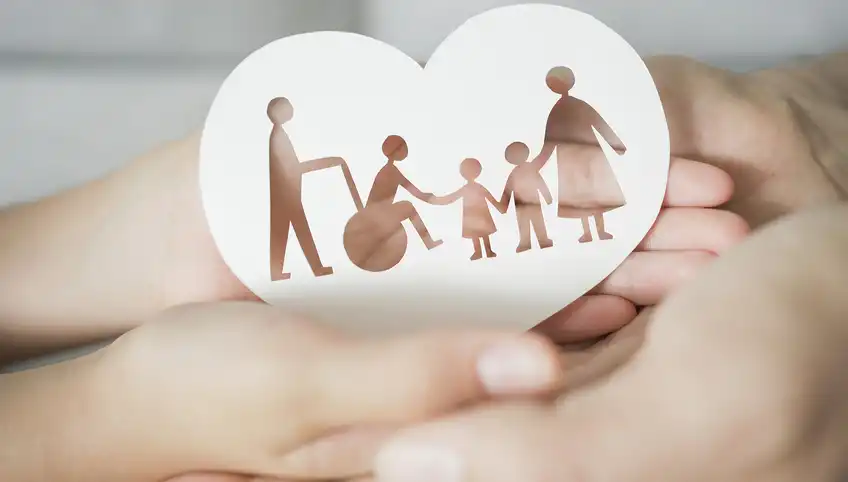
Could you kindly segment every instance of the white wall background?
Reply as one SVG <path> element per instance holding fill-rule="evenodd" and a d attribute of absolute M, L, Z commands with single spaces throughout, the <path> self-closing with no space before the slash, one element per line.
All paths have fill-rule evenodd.
<path fill-rule="evenodd" d="M 199 126 L 221 80 L 244 55 L 274 38 L 301 31 L 335 29 L 359 31 L 387 41 L 424 60 L 443 37 L 469 16 L 490 7 L 518 2 L 495 0 L 2 0 L 0 8 L 0 205 L 44 195 L 97 176 L 161 141 L 179 136 Z M 822 53 L 848 45 L 848 3 L 844 0 L 563 0 L 559 2 L 591 13 L 624 35 L 642 54 L 679 53 L 740 70 L 769 64 L 793 55 Z"/>

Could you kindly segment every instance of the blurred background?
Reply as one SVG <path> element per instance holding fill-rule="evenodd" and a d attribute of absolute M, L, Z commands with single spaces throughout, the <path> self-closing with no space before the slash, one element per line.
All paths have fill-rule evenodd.
<path fill-rule="evenodd" d="M 274 39 L 293 33 L 316 30 L 347 30 L 366 34 L 391 43 L 423 62 L 444 37 L 468 17 L 491 7 L 523 2 L 491 0 L 1 0 L 0 11 L 0 205 L 39 197 L 103 174 L 161 142 L 182 136 L 200 127 L 217 88 L 232 68 L 248 53 Z M 562 0 L 555 2 L 590 13 L 625 37 L 642 55 L 684 54 L 724 67 L 741 70 L 763 67 L 797 56 L 821 54 L 848 46 L 848 1 L 839 0 Z"/>

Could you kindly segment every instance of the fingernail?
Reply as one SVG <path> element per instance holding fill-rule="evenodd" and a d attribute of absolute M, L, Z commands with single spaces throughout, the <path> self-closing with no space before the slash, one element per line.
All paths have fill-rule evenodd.
<path fill-rule="evenodd" d="M 462 467 L 460 458 L 454 453 L 437 448 L 417 446 L 406 443 L 399 443 L 385 448 L 378 453 L 375 462 L 374 474 L 377 482 L 462 482 Z"/>
<path fill-rule="evenodd" d="M 557 369 L 547 353 L 537 344 L 524 341 L 512 341 L 487 349 L 478 359 L 477 370 L 480 380 L 490 394 L 516 394 L 521 392 L 543 390 L 547 389 L 556 381 Z"/>

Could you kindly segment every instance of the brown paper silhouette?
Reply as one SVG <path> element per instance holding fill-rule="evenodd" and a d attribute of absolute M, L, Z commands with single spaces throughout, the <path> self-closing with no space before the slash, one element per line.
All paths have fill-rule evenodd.
<path fill-rule="evenodd" d="M 460 163 L 460 174 L 467 182 L 464 186 L 452 193 L 442 196 L 432 198 L 429 203 L 437 205 L 446 205 L 462 199 L 462 237 L 473 241 L 474 252 L 470 259 L 475 260 L 481 259 L 483 255 L 481 245 L 485 248 L 486 258 L 493 258 L 498 255 L 492 250 L 490 236 L 498 231 L 487 204 L 491 203 L 502 214 L 506 212 L 506 207 L 500 202 L 483 186 L 476 182 L 482 171 L 482 167 L 479 161 L 473 158 L 467 158 Z"/>
<path fill-rule="evenodd" d="M 529 163 L 530 150 L 528 146 L 521 142 L 514 142 L 505 149 L 505 157 L 508 162 L 516 166 L 509 175 L 500 202 L 503 207 L 507 209 L 513 197 L 515 198 L 517 220 L 520 236 L 520 240 L 515 252 L 520 253 L 531 249 L 531 226 L 535 234 L 541 250 L 552 247 L 554 243 L 548 236 L 542 206 L 539 201 L 540 197 L 549 205 L 553 202 L 551 193 L 540 171 L 542 163 Z"/>
<path fill-rule="evenodd" d="M 291 278 L 291 274 L 284 271 L 284 265 L 289 233 L 293 230 L 314 275 L 323 276 L 333 274 L 333 269 L 322 264 L 304 209 L 302 198 L 302 178 L 304 174 L 335 167 L 342 169 L 356 206 L 361 210 L 362 203 L 357 192 L 349 169 L 345 161 L 337 156 L 300 162 L 290 139 L 283 126 L 293 118 L 294 112 L 293 107 L 289 100 L 283 97 L 278 97 L 269 102 L 266 113 L 273 124 L 270 136 L 269 147 L 270 213 L 270 275 L 272 281 L 287 280 Z"/>
<path fill-rule="evenodd" d="M 594 108 L 585 102 L 568 95 L 576 80 L 570 68 L 559 66 L 550 70 L 546 77 L 547 87 L 561 96 L 551 110 L 547 120 L 543 146 L 539 155 L 529 163 L 530 148 L 522 142 L 512 142 L 504 151 L 505 160 L 515 166 L 508 177 L 500 201 L 477 181 L 482 171 L 480 160 L 468 157 L 460 163 L 459 170 L 467 184 L 444 197 L 422 192 L 395 165 L 407 158 L 409 149 L 405 140 L 397 135 L 389 135 L 381 146 L 387 162 L 377 173 L 364 206 L 347 164 L 340 156 L 300 162 L 283 126 L 293 118 L 293 107 L 287 98 L 279 97 L 268 103 L 267 114 L 273 125 L 270 137 L 270 268 L 272 281 L 289 279 L 292 275 L 283 270 L 289 233 L 293 230 L 315 277 L 333 274 L 333 269 L 322 264 L 304 209 L 302 198 L 302 176 L 307 173 L 337 167 L 341 169 L 357 212 L 346 223 L 342 242 L 352 264 L 366 271 L 379 272 L 389 270 L 401 262 L 408 247 L 408 237 L 402 223 L 408 219 L 427 249 L 431 250 L 443 243 L 431 235 L 413 204 L 408 201 L 394 201 L 401 186 L 419 200 L 435 205 L 445 205 L 462 200 L 462 237 L 471 240 L 474 248 L 471 260 L 497 257 L 491 246 L 491 237 L 498 230 L 489 208 L 490 203 L 503 215 L 514 198 L 519 235 L 517 254 L 531 249 L 533 233 L 541 250 L 555 245 L 549 236 L 540 199 L 552 205 L 553 197 L 540 171 L 556 152 L 558 179 L 558 218 L 581 219 L 584 234 L 577 240 L 581 243 L 593 241 L 588 219 L 594 218 L 600 240 L 614 239 L 604 226 L 604 214 L 626 205 L 623 193 L 609 162 L 600 149 L 597 156 L 569 156 L 568 145 L 598 145 L 593 128 L 620 154 L 627 150 L 613 130 Z"/>
<path fill-rule="evenodd" d="M 408 155 L 408 146 L 405 140 L 397 135 L 389 135 L 382 144 L 382 151 L 388 160 L 376 175 L 364 209 L 354 215 L 348 222 L 345 229 L 343 243 L 350 260 L 361 269 L 372 272 L 385 271 L 395 266 L 402 260 L 408 246 L 408 238 L 402 224 L 408 219 L 429 251 L 442 244 L 443 240 L 434 240 L 422 220 L 418 212 L 410 201 L 394 201 L 401 186 L 418 199 L 428 202 L 433 198 L 433 194 L 423 192 L 408 180 L 395 164 L 406 159 Z"/>
<path fill-rule="evenodd" d="M 627 203 L 609 162 L 604 155 L 581 158 L 568 158 L 568 150 L 564 148 L 567 144 L 582 144 L 599 145 L 592 131 L 592 127 L 620 154 L 626 153 L 626 148 L 613 130 L 594 108 L 582 100 L 570 96 L 569 92 L 575 83 L 574 73 L 568 67 L 558 66 L 549 71 L 546 78 L 548 88 L 561 96 L 552 109 L 547 121 L 543 151 L 531 163 L 541 169 L 556 151 L 558 175 L 558 218 L 581 219 L 584 234 L 578 239 L 580 243 L 593 241 L 588 219 L 594 218 L 600 240 L 614 239 L 605 228 L 603 214 L 622 207 Z"/>

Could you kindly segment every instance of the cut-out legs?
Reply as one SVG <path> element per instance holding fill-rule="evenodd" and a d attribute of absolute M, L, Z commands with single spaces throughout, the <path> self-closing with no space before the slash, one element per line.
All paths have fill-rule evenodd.
<path fill-rule="evenodd" d="M 333 274 L 333 269 L 322 264 L 315 242 L 304 211 L 296 208 L 288 220 L 278 218 L 276 226 L 286 226 L 279 229 L 276 233 L 272 233 L 270 252 L 271 256 L 270 265 L 272 281 L 289 280 L 292 274 L 284 271 L 284 265 L 288 240 L 290 231 L 294 231 L 298 241 L 315 277 L 330 275 Z"/>
<path fill-rule="evenodd" d="M 614 238 L 614 236 L 605 230 L 605 224 L 603 216 L 603 213 L 596 213 L 591 216 L 594 218 L 598 234 L 599 240 L 610 240 Z M 592 242 L 593 238 L 590 228 L 588 216 L 583 216 L 581 220 L 584 233 L 579 239 L 580 243 Z"/>
<path fill-rule="evenodd" d="M 613 235 L 609 233 L 605 230 L 605 225 L 604 220 L 603 213 L 599 213 L 594 215 L 594 217 L 598 234 L 600 240 L 609 240 L 613 239 Z"/>
<path fill-rule="evenodd" d="M 474 253 L 470 258 L 472 261 L 481 259 L 483 256 L 483 248 L 485 249 L 486 257 L 491 258 L 497 257 L 497 255 L 492 249 L 490 238 L 490 236 L 485 236 L 481 238 L 472 238 L 472 242 L 474 247 Z"/>
<path fill-rule="evenodd" d="M 430 250 L 443 244 L 443 240 L 434 240 L 428 230 L 416 209 L 410 201 L 400 201 L 392 205 L 392 209 L 399 220 L 408 219 L 411 223 L 428 250 Z"/>
<path fill-rule="evenodd" d="M 516 208 L 519 212 L 517 217 L 520 237 L 519 245 L 516 250 L 517 254 L 531 249 L 531 227 L 536 236 L 538 242 L 541 249 L 551 248 L 554 243 L 548 236 L 543 213 L 540 206 L 532 206 L 527 209 L 523 209 L 520 205 Z"/>

